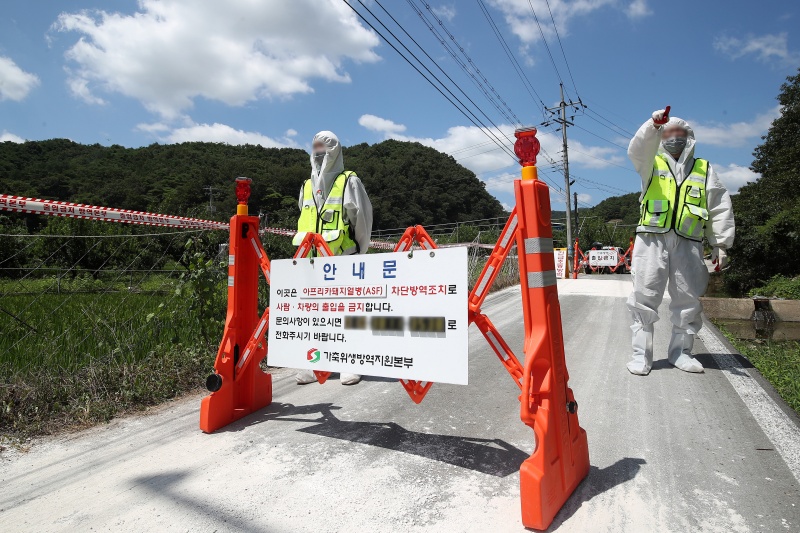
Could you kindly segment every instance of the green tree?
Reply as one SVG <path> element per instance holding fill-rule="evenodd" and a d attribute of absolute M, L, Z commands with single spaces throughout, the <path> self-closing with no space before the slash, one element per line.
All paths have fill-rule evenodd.
<path fill-rule="evenodd" d="M 751 169 L 761 174 L 759 179 L 744 186 L 733 198 L 734 211 L 736 219 L 736 242 L 730 253 L 731 267 L 725 276 L 726 285 L 733 293 L 743 293 L 753 287 L 763 284 L 775 275 L 794 276 L 800 273 L 800 265 L 797 260 L 800 255 L 800 191 L 798 187 L 800 180 L 800 69 L 797 74 L 789 77 L 782 87 L 777 99 L 782 107 L 781 114 L 772 124 L 761 145 L 756 148 Z"/>

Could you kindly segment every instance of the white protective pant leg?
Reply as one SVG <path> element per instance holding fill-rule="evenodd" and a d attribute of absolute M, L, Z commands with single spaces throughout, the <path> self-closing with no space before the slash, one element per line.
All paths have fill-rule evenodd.
<path fill-rule="evenodd" d="M 295 375 L 296 383 L 302 385 L 317 382 L 316 376 L 312 370 L 301 370 Z"/>
<path fill-rule="evenodd" d="M 318 381 L 313 371 L 309 370 L 300 370 L 295 376 L 296 382 L 301 385 L 317 382 Z M 362 375 L 344 373 L 340 373 L 340 381 L 342 385 L 353 385 L 358 383 L 362 380 Z"/>
<path fill-rule="evenodd" d="M 699 299 L 707 289 L 709 273 L 703 259 L 702 243 L 677 237 L 678 241 L 675 252 L 670 254 L 670 277 L 668 287 L 670 298 L 671 320 L 673 324 L 672 337 L 668 352 L 668 361 L 674 366 L 686 372 L 703 372 L 703 365 L 692 356 L 691 351 L 694 341 L 694 337 L 702 327 L 702 305 Z"/>
<path fill-rule="evenodd" d="M 653 338 L 654 328 L 653 324 L 644 325 L 639 322 L 635 322 L 631 327 L 633 331 L 633 337 L 632 341 L 633 353 L 632 359 L 628 362 L 627 367 L 632 374 L 639 375 L 646 375 L 650 372 L 653 362 Z"/>
<path fill-rule="evenodd" d="M 663 243 L 663 235 L 640 234 L 636 237 L 631 265 L 631 275 L 634 288 L 626 303 L 632 315 L 633 323 L 631 327 L 633 334 L 632 342 L 633 356 L 627 367 L 632 374 L 647 375 L 651 370 L 653 359 L 653 341 L 654 323 L 659 319 L 657 309 L 661 303 L 668 279 L 668 258 Z"/>
<path fill-rule="evenodd" d="M 679 333 L 673 332 L 668 351 L 668 361 L 674 366 L 687 372 L 699 373 L 704 371 L 702 364 L 693 357 L 691 351 L 694 341 L 694 335 L 683 333 Z"/>
<path fill-rule="evenodd" d="M 668 360 L 680 369 L 692 372 L 702 372 L 702 365 L 691 357 L 692 337 L 702 328 L 702 306 L 698 298 L 706 291 L 709 274 L 702 255 L 702 243 L 689 240 L 670 232 L 665 234 L 638 234 L 635 241 L 631 272 L 634 287 L 627 304 L 633 318 L 634 347 L 637 343 L 638 324 L 645 326 L 654 324 L 658 319 L 658 308 L 663 298 L 664 288 L 669 287 L 671 320 L 673 324 L 673 335 Z M 637 359 L 637 349 L 634 348 L 634 357 L 631 363 L 636 369 L 641 366 L 634 363 Z"/>
<path fill-rule="evenodd" d="M 340 383 L 343 385 L 354 385 L 360 382 L 363 376 L 355 374 L 341 373 L 340 376 Z"/>

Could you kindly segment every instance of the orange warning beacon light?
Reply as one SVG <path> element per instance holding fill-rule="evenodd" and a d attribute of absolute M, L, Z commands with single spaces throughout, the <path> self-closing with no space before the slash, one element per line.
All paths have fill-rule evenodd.
<path fill-rule="evenodd" d="M 538 130 L 534 127 L 516 129 L 514 134 L 517 140 L 514 145 L 514 151 L 517 156 L 522 167 L 522 180 L 538 179 L 538 174 L 536 166 L 536 162 L 537 156 L 540 150 L 540 143 L 536 135 Z"/>
<path fill-rule="evenodd" d="M 523 167 L 536 165 L 536 159 L 540 149 L 540 143 L 536 135 L 538 130 L 534 127 L 516 129 L 514 134 L 517 139 L 514 145 L 514 151 Z"/>
<path fill-rule="evenodd" d="M 248 215 L 248 202 L 251 192 L 250 186 L 252 181 L 250 178 L 244 177 L 236 177 L 236 186 L 235 191 L 238 203 L 237 208 L 237 215 Z"/>

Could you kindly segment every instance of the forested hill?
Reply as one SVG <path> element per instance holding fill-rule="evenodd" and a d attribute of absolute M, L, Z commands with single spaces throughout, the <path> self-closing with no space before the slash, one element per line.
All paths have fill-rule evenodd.
<path fill-rule="evenodd" d="M 602 201 L 592 208 L 582 209 L 578 212 L 588 215 L 595 216 L 604 223 L 613 220 L 622 220 L 622 224 L 629 225 L 636 224 L 639 218 L 639 199 L 640 193 L 636 192 L 607 198 Z"/>
<path fill-rule="evenodd" d="M 180 215 L 211 217 L 207 211 L 208 194 L 203 187 L 211 186 L 217 189 L 215 218 L 226 219 L 235 211 L 234 178 L 241 175 L 253 178 L 250 213 L 267 212 L 270 225 L 294 225 L 297 215 L 297 196 L 301 185 L 310 173 L 309 155 L 303 150 L 286 148 L 278 149 L 251 145 L 235 146 L 218 143 L 189 143 L 129 148 L 119 146 L 83 145 L 64 139 L 19 143 L 0 143 L 0 192 L 10 194 Z M 373 145 L 364 144 L 343 148 L 346 169 L 355 171 L 363 181 L 374 207 L 374 228 L 379 229 L 394 228 L 417 224 L 427 225 L 502 216 L 504 210 L 474 173 L 458 164 L 452 157 L 417 143 L 389 140 Z"/>

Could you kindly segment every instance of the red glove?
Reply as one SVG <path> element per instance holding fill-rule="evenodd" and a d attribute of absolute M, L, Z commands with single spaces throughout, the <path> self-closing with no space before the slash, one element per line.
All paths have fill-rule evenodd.
<path fill-rule="evenodd" d="M 660 126 L 666 124 L 669 120 L 670 105 L 665 108 L 666 109 L 656 111 L 652 114 L 652 118 L 653 122 L 656 126 Z"/>

